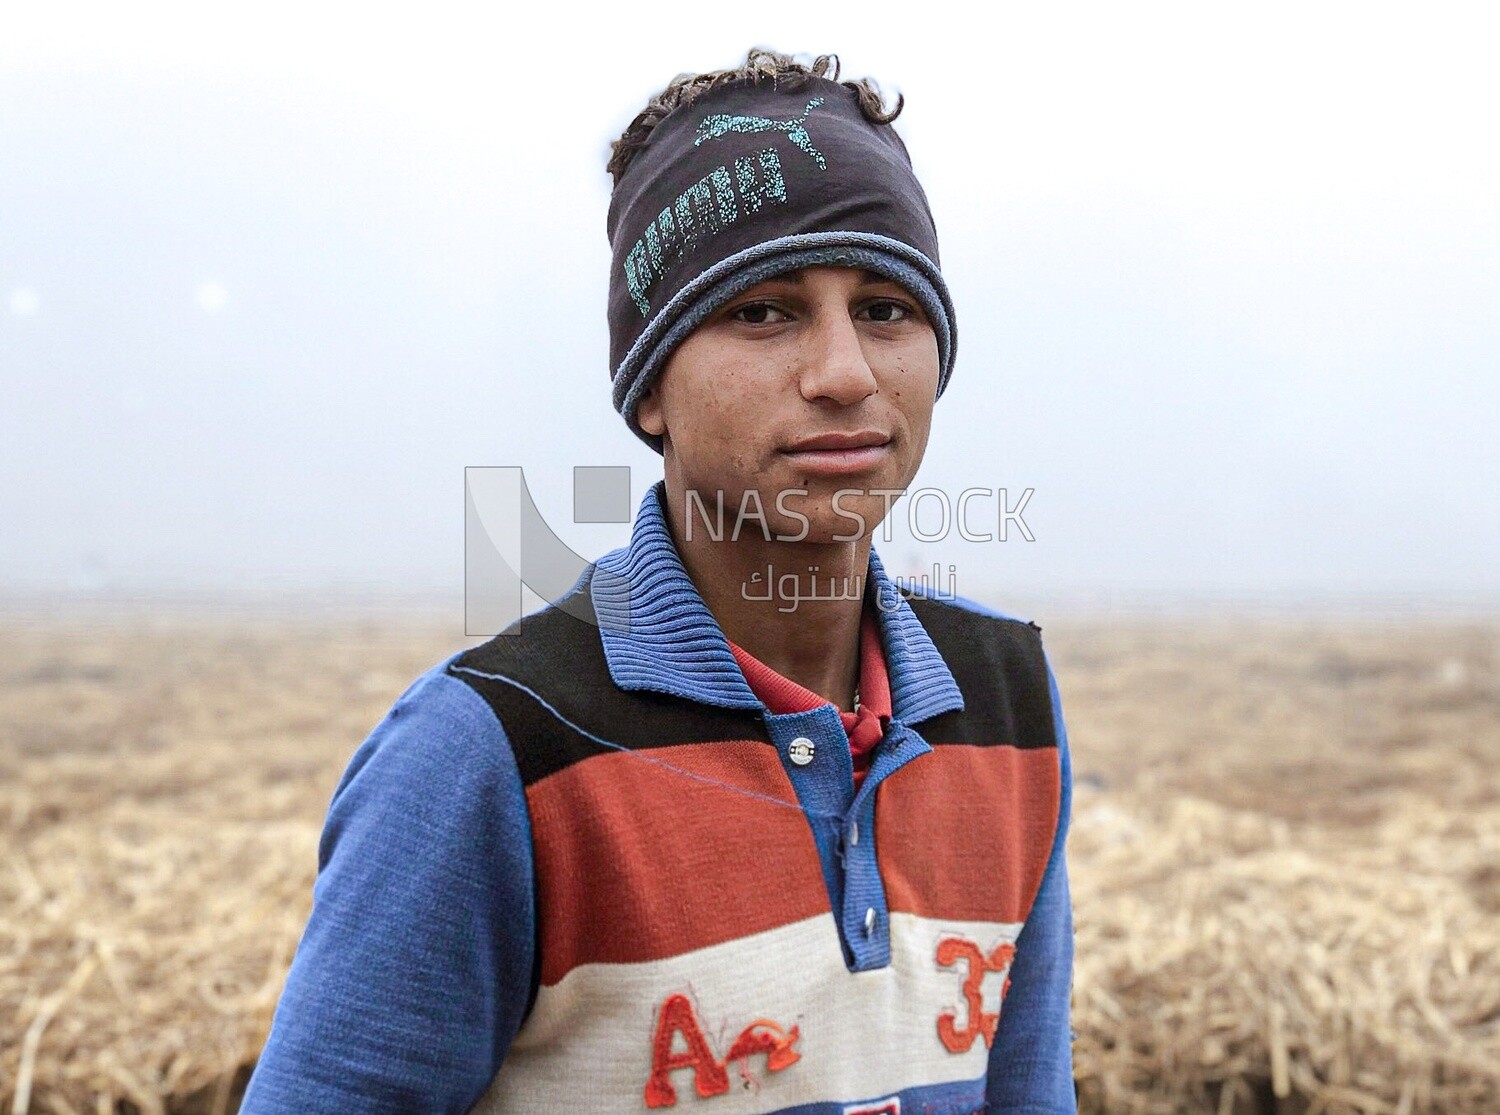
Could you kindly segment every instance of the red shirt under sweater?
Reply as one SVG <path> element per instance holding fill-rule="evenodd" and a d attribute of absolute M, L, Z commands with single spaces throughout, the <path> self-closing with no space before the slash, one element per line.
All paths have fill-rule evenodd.
<path fill-rule="evenodd" d="M 879 742 L 892 715 L 892 702 L 888 674 L 880 639 L 878 623 L 870 608 L 866 606 L 860 627 L 859 712 L 840 711 L 840 717 L 849 739 L 855 786 L 859 786 L 871 762 L 874 747 Z M 732 642 L 728 643 L 752 691 L 774 715 L 810 711 L 832 702 L 775 671 Z"/>

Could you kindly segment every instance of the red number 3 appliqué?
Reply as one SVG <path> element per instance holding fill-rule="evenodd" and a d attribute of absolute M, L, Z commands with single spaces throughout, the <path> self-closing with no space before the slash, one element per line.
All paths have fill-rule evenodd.
<path fill-rule="evenodd" d="M 987 972 L 1007 972 L 1001 991 L 1002 1002 L 1011 985 L 1007 974 L 1015 955 L 1015 945 L 1003 942 L 987 954 L 975 943 L 965 938 L 949 937 L 939 941 L 936 952 L 936 963 L 942 967 L 955 967 L 961 963 L 967 967 L 961 990 L 966 1004 L 966 1024 L 962 1029 L 958 1028 L 956 1011 L 944 1011 L 937 1019 L 938 1034 L 945 1048 L 952 1053 L 965 1053 L 972 1047 L 976 1037 L 982 1036 L 987 1049 L 992 1047 L 1000 1013 L 985 1012 L 981 991 L 983 979 Z"/>

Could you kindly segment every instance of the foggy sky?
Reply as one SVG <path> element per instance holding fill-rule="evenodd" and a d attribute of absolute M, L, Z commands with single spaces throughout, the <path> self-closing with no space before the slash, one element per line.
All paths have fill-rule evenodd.
<path fill-rule="evenodd" d="M 680 70 L 733 65 L 751 43 L 843 53 L 847 76 L 873 75 L 908 98 L 899 126 L 931 199 L 958 317 L 958 359 L 916 487 L 1034 489 L 1025 515 L 1037 541 L 882 545 L 898 569 L 954 563 L 962 590 L 990 595 L 1335 596 L 1374 593 L 1500 595 L 1497 421 L 1500 417 L 1500 176 L 1492 116 L 1500 85 L 1463 16 L 1442 8 L 1414 23 L 1337 8 L 1209 15 L 1192 8 L 997 10 L 984 25 L 960 25 L 882 4 L 846 28 L 826 14 L 751 26 L 709 13 L 675 30 L 467 23 L 455 7 L 400 26 L 369 24 L 363 8 L 299 23 L 292 8 L 233 9 L 214 18 L 166 5 L 141 29 L 64 9 L 15 17 L 0 53 L 0 591 L 200 588 L 225 593 L 333 586 L 444 592 L 462 584 L 464 465 L 523 465 L 547 518 L 581 554 L 622 544 L 627 528 L 567 524 L 574 464 L 631 465 L 637 495 L 660 475 L 660 459 L 633 439 L 609 405 L 605 326 L 607 146 L 651 92 Z"/>

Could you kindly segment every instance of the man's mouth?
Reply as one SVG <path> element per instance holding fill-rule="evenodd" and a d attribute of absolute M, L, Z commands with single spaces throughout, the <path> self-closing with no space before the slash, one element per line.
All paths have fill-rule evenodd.
<path fill-rule="evenodd" d="M 881 462 L 889 454 L 892 441 L 890 434 L 875 429 L 849 432 L 830 432 L 801 439 L 781 450 L 793 463 L 806 470 L 826 474 L 856 473 L 870 469 Z"/>

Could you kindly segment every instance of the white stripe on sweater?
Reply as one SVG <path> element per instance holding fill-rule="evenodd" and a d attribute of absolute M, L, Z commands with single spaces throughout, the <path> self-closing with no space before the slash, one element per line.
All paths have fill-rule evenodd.
<path fill-rule="evenodd" d="M 892 965 L 883 969 L 852 974 L 844 965 L 834 921 L 828 914 L 660 961 L 626 964 L 586 964 L 571 970 L 557 986 L 541 988 L 534 1009 L 512 1045 L 507 1061 L 474 1113 L 645 1110 L 644 1090 L 652 1069 L 652 1044 L 662 1003 L 673 994 L 687 995 L 714 1055 L 721 1060 L 743 1028 L 761 1018 L 799 1031 L 797 1063 L 770 1073 L 763 1055 L 729 1065 L 730 1091 L 706 1098 L 698 1097 L 690 1068 L 671 1072 L 677 1109 L 743 1115 L 816 1102 L 850 1102 L 919 1086 L 982 1079 L 989 1052 L 982 1037 L 963 1053 L 950 1052 L 939 1038 L 938 1015 L 951 1012 L 960 1031 L 969 1025 L 963 987 L 968 965 L 940 966 L 936 958 L 939 940 L 950 936 L 972 941 L 986 954 L 1019 935 L 1020 923 L 942 921 L 898 913 L 891 916 Z M 984 974 L 980 990 L 985 1012 L 998 1011 L 1006 970 Z M 679 1036 L 672 1049 L 686 1048 Z"/>

